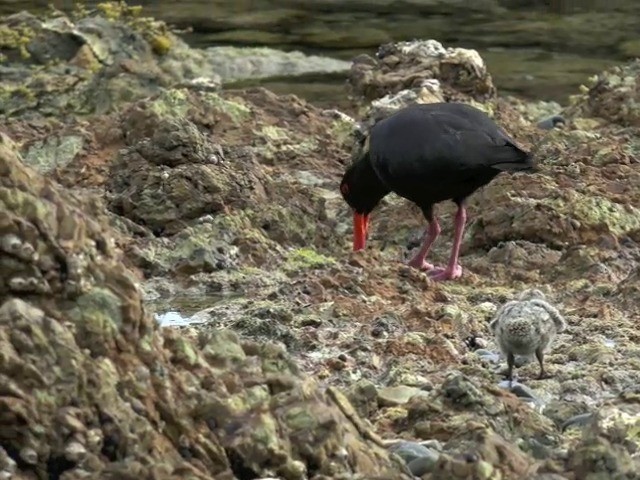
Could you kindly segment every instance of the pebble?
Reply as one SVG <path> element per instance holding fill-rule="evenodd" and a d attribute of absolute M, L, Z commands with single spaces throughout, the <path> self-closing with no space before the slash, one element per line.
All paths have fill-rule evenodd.
<path fill-rule="evenodd" d="M 560 124 L 564 125 L 566 121 L 561 115 L 554 115 L 547 118 L 540 120 L 537 124 L 538 127 L 545 130 L 549 130 L 555 128 Z"/>
<path fill-rule="evenodd" d="M 405 386 L 386 387 L 378 390 L 378 403 L 382 406 L 391 407 L 405 404 L 415 395 L 428 395 L 428 393 L 418 388 L 414 387 Z"/>
<path fill-rule="evenodd" d="M 347 366 L 345 362 L 338 358 L 331 358 L 327 359 L 326 364 L 330 369 L 339 371 L 340 370 L 344 370 Z"/>
<path fill-rule="evenodd" d="M 390 451 L 398 455 L 408 464 L 414 460 L 419 458 L 437 456 L 438 454 L 434 450 L 423 445 L 423 444 L 411 441 L 401 441 L 389 447 Z"/>
<path fill-rule="evenodd" d="M 72 462 L 79 462 L 84 459 L 87 453 L 86 449 L 83 445 L 76 441 L 70 441 L 66 446 L 64 450 L 64 454 L 66 459 Z"/>
<path fill-rule="evenodd" d="M 38 455 L 36 451 L 31 448 L 25 447 L 20 450 L 19 455 L 22 460 L 29 465 L 36 465 L 38 462 Z"/>
<path fill-rule="evenodd" d="M 443 446 L 441 442 L 437 440 L 433 439 L 429 440 L 426 440 L 419 442 L 419 444 L 430 449 L 434 450 L 438 452 L 442 452 L 443 450 Z"/>
<path fill-rule="evenodd" d="M 97 451 L 101 449 L 103 443 L 103 439 L 104 439 L 102 430 L 99 428 L 95 428 L 88 431 L 86 437 L 87 446 L 93 451 Z"/>
<path fill-rule="evenodd" d="M 573 426 L 580 427 L 584 427 L 593 419 L 594 415 L 593 413 L 585 413 L 576 415 L 563 422 L 560 429 L 563 433 L 567 429 Z"/>
<path fill-rule="evenodd" d="M 523 384 L 516 381 L 512 382 L 511 388 L 509 388 L 509 380 L 504 380 L 499 383 L 499 386 L 502 388 L 508 389 L 518 397 L 520 398 L 533 400 L 536 402 L 541 402 L 534 392 L 531 388 Z"/>
<path fill-rule="evenodd" d="M 420 477 L 425 474 L 433 471 L 437 463 L 439 457 L 438 453 L 434 452 L 433 456 L 426 457 L 421 457 L 417 458 L 410 462 L 407 466 L 411 473 L 415 476 Z"/>
<path fill-rule="evenodd" d="M 474 352 L 474 353 L 483 359 L 493 363 L 500 363 L 500 355 L 494 352 L 484 349 L 479 349 Z"/>

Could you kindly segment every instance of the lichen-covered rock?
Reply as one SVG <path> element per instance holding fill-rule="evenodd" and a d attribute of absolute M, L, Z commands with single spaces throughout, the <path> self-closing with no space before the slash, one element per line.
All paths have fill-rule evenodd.
<path fill-rule="evenodd" d="M 115 212 L 158 234 L 171 236 L 188 226 L 196 228 L 199 219 L 206 219 L 219 233 L 209 230 L 206 234 L 213 246 L 220 238 L 237 246 L 248 263 L 262 264 L 278 246 L 305 247 L 308 243 L 335 245 L 338 232 L 324 226 L 335 222 L 340 199 L 330 180 L 322 175 L 328 168 L 337 172 L 347 155 L 335 139 L 331 129 L 323 129 L 324 122 L 340 122 L 331 113 L 319 110 L 296 99 L 282 99 L 263 89 L 249 90 L 241 96 L 183 89 L 170 89 L 147 100 L 134 103 L 123 111 L 118 131 L 124 146 L 110 165 L 106 185 L 109 192 L 109 207 Z M 298 128 L 289 126 L 300 117 Z M 274 119 L 274 110 L 281 118 Z"/>
<path fill-rule="evenodd" d="M 479 479 L 514 479 L 533 474 L 538 470 L 539 466 L 529 460 L 522 451 L 512 444 L 506 441 L 491 431 L 478 425 L 473 425 L 470 430 L 469 440 L 461 442 L 455 455 L 441 455 L 432 471 L 421 478 L 436 480 L 440 478 Z"/>
<path fill-rule="evenodd" d="M 602 144 L 600 135 L 593 135 L 577 130 L 563 131 L 557 130 L 549 134 L 536 147 L 535 153 L 541 163 L 541 172 L 526 179 L 521 176 L 500 176 L 491 184 L 477 193 L 469 202 L 477 208 L 476 222 L 468 231 L 473 246 L 493 247 L 497 242 L 525 240 L 556 247 L 600 242 L 607 234 L 619 239 L 639 229 L 640 221 L 635 206 L 640 198 L 640 192 L 631 187 L 640 174 L 629 162 L 629 145 L 612 131 L 606 133 L 617 139 L 616 145 Z M 493 208 L 483 208 L 489 204 Z"/>
<path fill-rule="evenodd" d="M 355 59 L 351 69 L 349 80 L 355 94 L 372 100 L 407 89 L 418 89 L 431 82 L 442 90 L 442 97 L 448 100 L 471 98 L 480 101 L 495 97 L 496 91 L 483 59 L 475 50 L 456 48 L 446 48 L 435 40 L 426 40 L 385 44 L 379 48 L 375 59 L 367 55 L 362 55 Z"/>
<path fill-rule="evenodd" d="M 0 94 L 5 101 L 1 103 L 0 115 L 18 115 L 36 110 L 40 115 L 54 115 L 62 111 L 85 113 L 112 111 L 120 102 L 134 100 L 156 92 L 172 83 L 190 81 L 202 76 L 209 77 L 213 84 L 219 84 L 219 79 L 202 59 L 193 58 L 194 54 L 180 38 L 171 33 L 164 23 L 140 15 L 140 9 L 113 2 L 106 2 L 100 5 L 97 12 L 72 18 L 61 15 L 42 19 L 25 12 L 4 18 L 0 24 L 0 30 L 12 33 L 13 42 L 4 41 L 0 48 L 8 67 Z M 190 58 L 192 68 L 183 68 Z"/>
<path fill-rule="evenodd" d="M 362 436 L 367 434 L 345 399 L 320 391 L 313 380 L 302 376 L 285 351 L 270 344 L 259 345 L 240 341 L 234 333 L 221 330 L 190 340 L 174 330 L 160 330 L 143 307 L 135 276 L 123 266 L 108 228 L 86 216 L 81 202 L 23 164 L 3 134 L 0 144 L 0 267 L 3 273 L 0 285 L 0 378 L 1 404 L 0 431 L 2 470 L 20 475 L 35 471 L 38 477 L 148 478 L 223 478 L 277 476 L 288 479 L 340 477 L 356 472 L 406 478 L 384 449 Z"/>
<path fill-rule="evenodd" d="M 526 407 L 498 390 L 478 385 L 463 374 L 451 372 L 446 377 L 435 395 L 427 397 L 416 396 L 409 402 L 407 420 L 413 427 L 415 433 L 419 438 L 445 440 L 453 434 L 457 438 L 467 435 L 466 426 L 467 422 L 472 422 L 486 426 L 503 435 L 519 436 L 507 420 L 516 416 L 529 423 L 519 425 L 520 428 L 553 438 L 553 428 L 551 422 L 543 416 L 534 414 L 524 414 Z"/>
<path fill-rule="evenodd" d="M 134 105 L 125 116 L 124 129 L 129 147 L 120 151 L 117 158 L 111 166 L 109 189 L 112 193 L 111 208 L 119 214 L 145 226 L 160 234 L 172 234 L 180 230 L 190 221 L 207 214 L 220 212 L 231 206 L 246 207 L 251 200 L 258 201 L 264 195 L 260 181 L 261 173 L 256 162 L 251 155 L 238 159 L 227 160 L 223 151 L 202 128 L 183 116 L 171 115 L 181 110 L 185 112 L 195 104 L 203 102 L 205 111 L 208 96 L 218 99 L 217 94 L 201 93 L 179 90 L 165 92 L 157 98 Z"/>
<path fill-rule="evenodd" d="M 579 478 L 634 478 L 640 468 L 640 459 L 637 458 L 638 442 L 637 432 L 640 427 L 640 410 L 638 403 L 637 395 L 633 394 L 621 402 L 615 401 L 605 405 L 597 411 L 583 431 L 581 437 L 572 447 L 569 453 L 569 465 Z"/>
<path fill-rule="evenodd" d="M 614 67 L 590 78 L 580 94 L 573 95 L 571 105 L 565 109 L 565 114 L 575 118 L 594 117 L 625 126 L 640 127 L 640 98 L 639 94 L 640 60 L 634 60 L 626 64 Z"/>
<path fill-rule="evenodd" d="M 215 47 L 207 49 L 192 49 L 163 22 L 142 15 L 142 8 L 121 2 L 99 2 L 95 10 L 77 9 L 69 17 L 60 12 L 42 18 L 23 12 L 0 19 L 0 65 L 3 81 L 0 87 L 0 115 L 42 114 L 55 116 L 60 110 L 77 113 L 107 113 L 117 110 L 120 104 L 155 94 L 170 86 L 188 86 L 205 90 L 218 90 L 222 81 L 261 77 L 298 75 L 310 73 L 346 72 L 350 65 L 345 61 L 293 52 L 281 52 L 271 49 L 246 49 L 230 47 Z"/>

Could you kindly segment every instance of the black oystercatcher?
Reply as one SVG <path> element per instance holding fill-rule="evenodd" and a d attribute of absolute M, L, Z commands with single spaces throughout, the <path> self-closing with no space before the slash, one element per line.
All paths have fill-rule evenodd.
<path fill-rule="evenodd" d="M 479 188 L 487 184 L 502 171 L 534 171 L 535 167 L 531 155 L 517 146 L 513 140 L 483 112 L 469 105 L 458 103 L 433 103 L 411 105 L 378 122 L 371 129 L 364 155 L 349 167 L 343 177 L 340 187 L 343 198 L 354 210 L 354 251 L 365 248 L 370 213 L 384 196 L 393 192 L 417 204 L 421 209 L 428 223 L 421 249 L 408 263 L 412 266 L 424 270 L 436 281 L 461 277 L 462 269 L 458 263 L 459 251 L 466 219 L 465 199 Z M 455 238 L 449 262 L 445 268 L 435 268 L 424 260 L 441 230 L 434 209 L 434 204 L 450 199 L 458 205 L 455 221 Z"/>

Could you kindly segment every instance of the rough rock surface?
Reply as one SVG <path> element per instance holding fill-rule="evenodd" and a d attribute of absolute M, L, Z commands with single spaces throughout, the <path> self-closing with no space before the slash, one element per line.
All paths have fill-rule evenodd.
<path fill-rule="evenodd" d="M 335 390 L 320 391 L 313 380 L 304 376 L 279 346 L 241 341 L 234 332 L 222 330 L 188 339 L 175 330 L 161 330 L 143 305 L 136 277 L 124 268 L 108 229 L 84 214 L 82 202 L 24 165 L 3 134 L 0 144 L 0 264 L 3 274 L 0 289 L 0 405 L 0 450 L 3 460 L 3 475 L 33 475 L 37 478 L 211 478 L 255 478 L 262 475 L 278 475 L 286 479 L 342 477 L 350 472 L 402 476 L 398 467 L 358 419 L 345 397 Z"/>
<path fill-rule="evenodd" d="M 318 56 L 306 56 L 299 52 L 286 53 L 268 49 L 242 49 L 227 47 L 192 49 L 164 23 L 141 15 L 140 7 L 130 7 L 120 2 L 103 2 L 91 13 L 79 7 L 71 20 L 60 13 L 44 19 L 23 12 L 6 17 L 0 22 L 0 70 L 3 80 L 0 96 L 0 115 L 26 114 L 34 112 L 56 116 L 60 109 L 80 113 L 106 113 L 115 110 L 121 102 L 133 101 L 161 91 L 168 86 L 191 85 L 210 90 L 218 89 L 223 81 L 260 77 L 277 77 L 315 73 L 346 72 L 350 66 L 347 62 Z"/>
<path fill-rule="evenodd" d="M 569 115 L 580 117 L 590 117 L 615 123 L 625 126 L 631 126 L 636 127 L 640 126 L 640 108 L 639 104 L 640 94 L 639 78 L 640 74 L 640 60 L 636 59 L 630 63 L 612 68 L 587 80 L 587 86 L 583 86 L 581 93 L 573 96 L 572 103 L 566 110 Z"/>
<path fill-rule="evenodd" d="M 351 70 L 350 81 L 355 94 L 363 96 L 366 100 L 373 100 L 390 93 L 397 93 L 401 90 L 422 87 L 430 81 L 441 84 L 442 90 L 442 98 L 448 101 L 459 99 L 461 95 L 467 95 L 479 101 L 489 99 L 495 96 L 496 91 L 484 61 L 475 50 L 459 48 L 446 48 L 435 40 L 393 43 L 382 45 L 377 52 L 375 59 L 367 55 L 362 55 L 355 59 Z"/>
<path fill-rule="evenodd" d="M 362 70 L 376 80 L 358 118 L 315 107 L 295 96 L 278 96 L 262 88 L 216 92 L 196 84 L 161 88 L 144 99 L 118 100 L 118 112 L 80 115 L 71 107 L 52 118 L 45 108 L 7 118 L 2 127 L 17 144 L 4 140 L 0 186 L 2 249 L 2 307 L 0 377 L 0 397 L 12 415 L 1 416 L 0 467 L 27 475 L 63 468 L 101 472 L 104 479 L 146 475 L 205 478 L 280 476 L 285 478 L 402 475 L 379 445 L 422 441 L 429 450 L 408 465 L 427 479 L 523 479 L 631 478 L 639 468 L 637 456 L 640 288 L 638 126 L 614 116 L 569 111 L 565 127 L 542 131 L 535 124 L 542 105 L 496 97 L 487 72 L 453 81 L 438 68 L 424 70 L 427 87 L 416 86 L 413 64 L 427 62 L 416 42 L 391 70 L 374 63 Z M 425 223 L 419 210 L 390 195 L 373 214 L 370 241 L 365 252 L 350 253 L 351 216 L 336 190 L 342 170 L 362 142 L 372 119 L 414 101 L 433 101 L 443 94 L 483 107 L 539 158 L 542 171 L 530 177 L 502 175 L 469 200 L 469 226 L 463 245 L 464 276 L 457 282 L 438 284 L 400 263 L 416 245 Z M 510 392 L 502 382 L 503 359 L 491 339 L 488 323 L 498 307 L 528 288 L 540 289 L 566 318 L 569 327 L 557 337 L 545 361 L 551 379 L 535 380 L 536 362 L 516 364 L 527 384 L 515 383 Z M 453 205 L 438 206 L 443 232 L 433 251 L 433 262 L 445 262 L 451 243 Z M 189 317 L 182 328 L 157 330 L 145 311 Z M 617 94 L 593 93 L 591 102 L 610 102 L 612 111 L 624 112 Z M 454 71 L 477 72 L 472 53 Z M 21 151 L 24 163 L 46 174 L 47 181 L 15 160 L 11 151 Z M 134 281 L 124 265 L 139 267 L 141 275 Z M 384 47 L 399 53 L 407 44 Z M 77 421 L 60 420 L 69 410 Z"/>

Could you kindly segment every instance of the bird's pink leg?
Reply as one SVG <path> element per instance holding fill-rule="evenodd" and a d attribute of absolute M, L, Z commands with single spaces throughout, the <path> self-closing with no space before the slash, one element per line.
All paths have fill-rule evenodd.
<path fill-rule="evenodd" d="M 448 265 L 443 269 L 434 269 L 429 272 L 429 276 L 435 281 L 441 281 L 459 278 L 462 274 L 462 268 L 458 263 L 460 248 L 467 218 L 465 205 L 460 204 L 455 219 L 455 226 L 454 241 Z"/>
<path fill-rule="evenodd" d="M 429 222 L 427 229 L 425 230 L 423 242 L 420 249 L 412 259 L 408 261 L 408 265 L 421 270 L 430 270 L 434 268 L 433 265 L 425 261 L 425 259 L 429 252 L 433 244 L 440 234 L 441 228 L 436 217 L 433 217 L 433 220 Z"/>

